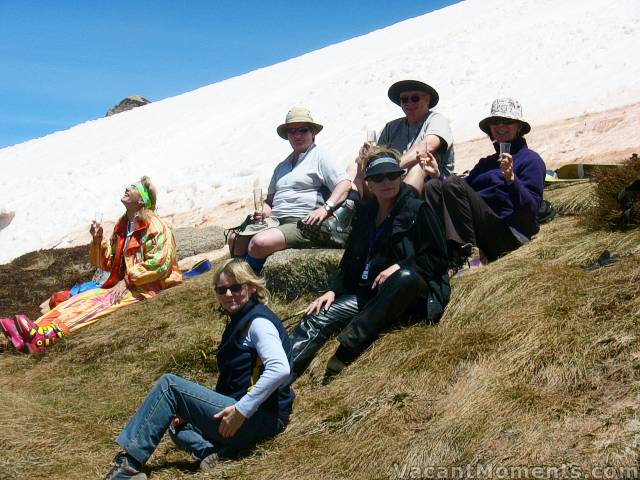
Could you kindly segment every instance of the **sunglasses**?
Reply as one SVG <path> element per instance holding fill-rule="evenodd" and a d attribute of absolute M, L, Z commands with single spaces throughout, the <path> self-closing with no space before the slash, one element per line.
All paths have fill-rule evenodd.
<path fill-rule="evenodd" d="M 306 134 L 307 133 L 310 131 L 309 127 L 293 127 L 287 129 L 287 133 L 291 135 L 298 133 Z"/>
<path fill-rule="evenodd" d="M 410 103 L 408 102 L 416 103 L 420 101 L 420 100 L 426 96 L 422 95 L 412 95 L 410 96 L 400 96 L 400 102 L 401 104 Z"/>
<path fill-rule="evenodd" d="M 508 125 L 512 125 L 518 122 L 517 121 L 517 120 L 510 119 L 506 119 L 498 118 L 500 119 L 495 119 L 489 122 L 489 125 L 501 125 L 499 124 Z"/>
<path fill-rule="evenodd" d="M 402 172 L 389 172 L 391 173 L 387 173 L 372 175 L 365 179 L 368 181 L 371 181 L 375 183 L 381 183 L 385 178 L 391 181 L 397 180 L 402 174 Z"/>
<path fill-rule="evenodd" d="M 214 289 L 217 294 L 222 295 L 226 294 L 228 290 L 229 291 L 233 294 L 235 294 L 241 292 L 244 285 L 245 284 L 231 284 L 233 285 L 221 286 L 216 286 Z"/>

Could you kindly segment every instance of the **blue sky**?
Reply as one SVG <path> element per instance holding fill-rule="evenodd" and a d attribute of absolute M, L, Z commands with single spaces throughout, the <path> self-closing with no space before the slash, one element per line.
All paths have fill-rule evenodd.
<path fill-rule="evenodd" d="M 184 0 L 126 1 L 0 0 L 0 148 L 72 126 L 87 120 L 103 116 L 108 109 L 126 96 L 138 94 L 155 101 L 291 58 L 457 2 L 450 0 L 433 0 L 291 1 L 188 1 Z"/>

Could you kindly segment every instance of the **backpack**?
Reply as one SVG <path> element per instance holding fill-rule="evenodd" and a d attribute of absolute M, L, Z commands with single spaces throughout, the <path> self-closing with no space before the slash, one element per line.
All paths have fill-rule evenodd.
<path fill-rule="evenodd" d="M 621 223 L 623 227 L 628 227 L 634 225 L 633 216 L 635 204 L 637 203 L 640 198 L 640 179 L 637 179 L 626 186 L 623 190 L 618 193 L 617 199 L 622 211 Z"/>

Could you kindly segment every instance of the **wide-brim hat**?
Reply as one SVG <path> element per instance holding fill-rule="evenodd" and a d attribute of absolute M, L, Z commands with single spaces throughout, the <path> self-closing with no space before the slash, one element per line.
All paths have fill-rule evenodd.
<path fill-rule="evenodd" d="M 405 173 L 405 170 L 401 168 L 398 162 L 395 158 L 384 156 L 385 157 L 374 158 L 370 160 L 365 170 L 364 175 L 364 179 L 366 180 L 372 176 L 380 174 L 392 173 L 396 172 Z"/>
<path fill-rule="evenodd" d="M 285 120 L 285 122 L 277 127 L 277 132 L 280 137 L 284 139 L 288 139 L 288 135 L 287 130 L 290 124 L 301 123 L 306 123 L 314 130 L 314 134 L 318 133 L 323 129 L 322 125 L 314 122 L 308 109 L 304 107 L 292 107 L 287 113 Z"/>
<path fill-rule="evenodd" d="M 398 105 L 401 105 L 400 101 L 400 97 L 403 92 L 414 91 L 420 91 L 430 95 L 431 96 L 430 101 L 429 108 L 432 108 L 436 106 L 439 100 L 439 95 L 435 89 L 429 85 L 423 82 L 415 80 L 403 80 L 395 83 L 388 89 L 388 96 L 391 101 Z"/>
<path fill-rule="evenodd" d="M 522 136 L 530 132 L 531 128 L 529 123 L 523 117 L 521 104 L 515 99 L 505 97 L 497 99 L 492 102 L 491 111 L 490 115 L 479 122 L 479 128 L 488 135 L 491 136 L 489 127 L 493 120 L 500 119 L 518 120 L 522 125 L 520 132 L 521 137 Z"/>

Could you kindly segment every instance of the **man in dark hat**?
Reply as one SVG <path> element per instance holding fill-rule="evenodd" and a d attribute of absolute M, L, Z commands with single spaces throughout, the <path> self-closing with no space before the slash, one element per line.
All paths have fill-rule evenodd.
<path fill-rule="evenodd" d="M 417 153 L 423 153 L 426 149 L 435 156 L 439 170 L 439 174 L 446 176 L 452 175 L 454 170 L 454 162 L 453 139 L 449 120 L 443 114 L 429 110 L 437 105 L 439 98 L 437 91 L 429 85 L 417 80 L 405 80 L 394 83 L 389 89 L 388 94 L 390 100 L 401 107 L 405 116 L 387 123 L 382 131 L 378 140 L 378 144 L 396 149 L 402 153 L 401 168 L 408 169 L 418 162 Z"/>

